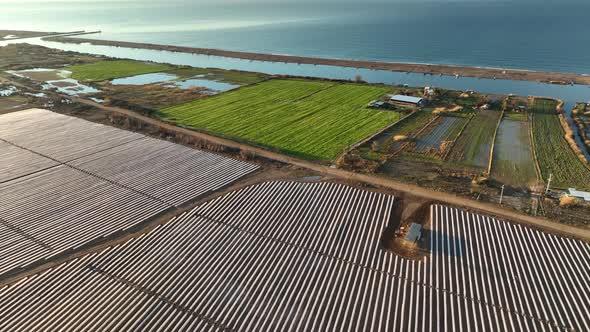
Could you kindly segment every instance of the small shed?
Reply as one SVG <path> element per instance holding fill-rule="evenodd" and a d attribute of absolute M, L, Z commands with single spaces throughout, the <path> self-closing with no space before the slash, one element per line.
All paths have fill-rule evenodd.
<path fill-rule="evenodd" d="M 423 98 L 409 96 L 401 95 L 393 95 L 391 96 L 390 97 L 390 102 L 401 106 L 405 106 L 420 107 L 424 105 L 425 101 Z"/>
<path fill-rule="evenodd" d="M 568 188 L 569 196 L 571 196 L 580 199 L 582 199 L 587 202 L 590 202 L 590 193 L 588 192 L 579 191 L 575 189 L 571 188 Z"/>
<path fill-rule="evenodd" d="M 369 108 L 385 108 L 385 102 L 381 101 L 378 101 L 377 100 L 370 102 L 368 105 Z"/>
<path fill-rule="evenodd" d="M 422 224 L 412 223 L 410 226 L 408 231 L 404 239 L 407 242 L 412 243 L 416 243 L 420 238 L 421 236 Z"/>

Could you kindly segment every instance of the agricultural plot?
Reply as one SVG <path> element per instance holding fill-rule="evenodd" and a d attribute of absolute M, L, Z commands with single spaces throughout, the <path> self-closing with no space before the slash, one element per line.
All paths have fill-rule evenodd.
<path fill-rule="evenodd" d="M 538 181 L 536 173 L 529 135 L 529 123 L 526 122 L 503 119 L 498 130 L 494 150 L 492 164 L 492 176 L 504 183 L 519 187 L 529 187 Z"/>
<path fill-rule="evenodd" d="M 45 169 L 53 167 L 58 165 L 58 163 L 50 159 L 38 155 L 32 152 L 19 148 L 0 140 L 0 183 L 13 179 L 28 175 Z"/>
<path fill-rule="evenodd" d="M 386 93 L 388 88 L 353 84 L 337 84 L 324 82 L 296 80 L 271 80 L 186 104 L 160 110 L 165 120 L 230 137 L 234 139 L 249 141 L 293 155 L 311 160 L 333 160 L 348 146 L 357 142 L 399 119 L 399 114 L 394 112 L 371 110 L 365 108 L 367 103 Z"/>
<path fill-rule="evenodd" d="M 0 330 L 28 330 L 40 325 L 47 329 L 162 330 L 295 330 L 318 331 L 335 330 L 390 331 L 475 330 L 488 331 L 587 330 L 590 323 L 586 313 L 590 304 L 588 282 L 590 249 L 586 243 L 546 234 L 518 225 L 437 205 L 431 211 L 433 233 L 428 239 L 433 255 L 420 261 L 408 260 L 380 249 L 380 237 L 391 217 L 393 197 L 336 184 L 315 183 L 268 182 L 227 194 L 192 210 L 144 235 L 98 253 L 84 256 L 0 289 L 0 309 L 7 318 L 0 321 Z"/>
<path fill-rule="evenodd" d="M 565 133 L 557 115 L 555 113 L 555 104 L 553 104 L 553 112 L 551 112 L 551 105 L 547 106 L 546 102 L 535 103 L 532 116 L 533 134 L 536 154 L 543 179 L 547 182 L 551 173 L 553 176 L 552 181 L 552 185 L 556 187 L 563 188 L 573 187 L 576 188 L 590 188 L 590 170 L 580 161 L 566 141 L 564 137 Z"/>
<path fill-rule="evenodd" d="M 454 162 L 485 169 L 488 165 L 489 158 L 494 132 L 500 116 L 501 112 L 493 110 L 482 110 L 475 115 L 455 143 L 449 155 L 449 160 Z"/>
<path fill-rule="evenodd" d="M 173 69 L 174 67 L 167 65 L 128 60 L 107 60 L 97 62 L 66 67 L 65 69 L 72 72 L 71 77 L 72 78 L 82 82 L 95 82 L 143 74 L 153 73 Z"/>
<path fill-rule="evenodd" d="M 432 111 L 426 109 L 413 113 L 401 121 L 398 122 L 385 131 L 374 139 L 378 144 L 387 146 L 392 143 L 393 138 L 396 136 L 400 136 L 411 137 L 415 133 L 426 126 L 429 122 L 435 118 L 435 116 Z"/>
<path fill-rule="evenodd" d="M 415 151 L 429 154 L 435 151 L 434 154 L 438 154 L 457 138 L 461 130 L 469 119 L 463 117 L 449 116 L 441 116 L 420 134 L 415 140 Z"/>
<path fill-rule="evenodd" d="M 43 110 L 34 109 L 0 116 L 0 193 L 2 200 L 0 207 L 0 275 L 9 271 L 52 256 L 135 225 L 208 192 L 216 190 L 255 170 L 257 166 L 140 135 Z"/>

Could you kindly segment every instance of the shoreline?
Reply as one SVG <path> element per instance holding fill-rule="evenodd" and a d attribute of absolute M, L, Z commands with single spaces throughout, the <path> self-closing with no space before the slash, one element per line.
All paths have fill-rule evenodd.
<path fill-rule="evenodd" d="M 386 62 L 363 60 L 353 60 L 329 58 L 321 58 L 289 55 L 232 51 L 225 50 L 156 44 L 101 40 L 85 38 L 68 38 L 60 36 L 56 37 L 47 37 L 43 40 L 65 43 L 77 44 L 88 43 L 94 45 L 156 50 L 194 54 L 224 57 L 255 61 L 277 62 L 316 65 L 320 65 L 400 72 L 409 72 L 427 75 L 434 75 L 496 79 L 539 82 L 552 84 L 567 85 L 571 84 L 590 85 L 590 76 L 581 74 L 541 72 L 537 71 L 480 67 L 411 63 Z"/>

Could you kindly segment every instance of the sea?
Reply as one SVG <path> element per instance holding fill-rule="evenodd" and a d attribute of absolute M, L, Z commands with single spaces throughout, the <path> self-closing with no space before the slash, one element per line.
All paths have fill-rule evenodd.
<path fill-rule="evenodd" d="M 554 1 L 536 0 L 505 1 L 483 0 L 383 0 L 379 2 L 324 0 L 309 1 L 281 0 L 208 0 L 121 0 L 117 1 L 71 0 L 64 1 L 2 0 L 0 4 L 0 29 L 54 31 L 101 30 L 90 38 L 153 43 L 232 50 L 335 58 L 490 67 L 590 74 L 590 0 L 567 0 Z"/>

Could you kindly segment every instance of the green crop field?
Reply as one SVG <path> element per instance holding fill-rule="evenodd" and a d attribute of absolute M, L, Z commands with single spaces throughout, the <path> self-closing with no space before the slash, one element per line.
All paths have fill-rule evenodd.
<path fill-rule="evenodd" d="M 333 160 L 348 146 L 374 133 L 380 129 L 398 120 L 401 116 L 396 112 L 372 110 L 364 107 L 371 101 L 390 91 L 389 88 L 355 84 L 338 84 L 327 82 L 300 80 L 271 80 L 207 98 L 161 110 L 160 116 L 169 121 L 234 138 L 257 143 L 267 147 L 277 149 L 285 153 L 312 160 Z"/>
<path fill-rule="evenodd" d="M 82 82 L 95 82 L 131 76 L 157 72 L 173 69 L 174 67 L 167 65 L 128 60 L 116 60 L 112 61 L 101 61 L 93 63 L 67 67 L 66 69 L 72 72 L 72 78 Z"/>
<path fill-rule="evenodd" d="M 477 167 L 484 168 L 488 167 L 488 162 L 490 151 L 495 129 L 499 120 L 501 112 L 494 110 L 485 110 L 477 113 L 472 119 L 456 142 L 447 160 L 451 161 Z"/>
<path fill-rule="evenodd" d="M 562 188 L 572 187 L 581 188 L 590 188 L 590 170 L 583 165 L 568 144 L 564 137 L 565 133 L 560 123 L 558 116 L 554 114 L 542 113 L 535 113 L 533 116 L 533 134 L 536 153 L 543 179 L 547 181 L 550 174 L 553 174 L 553 185 Z"/>

